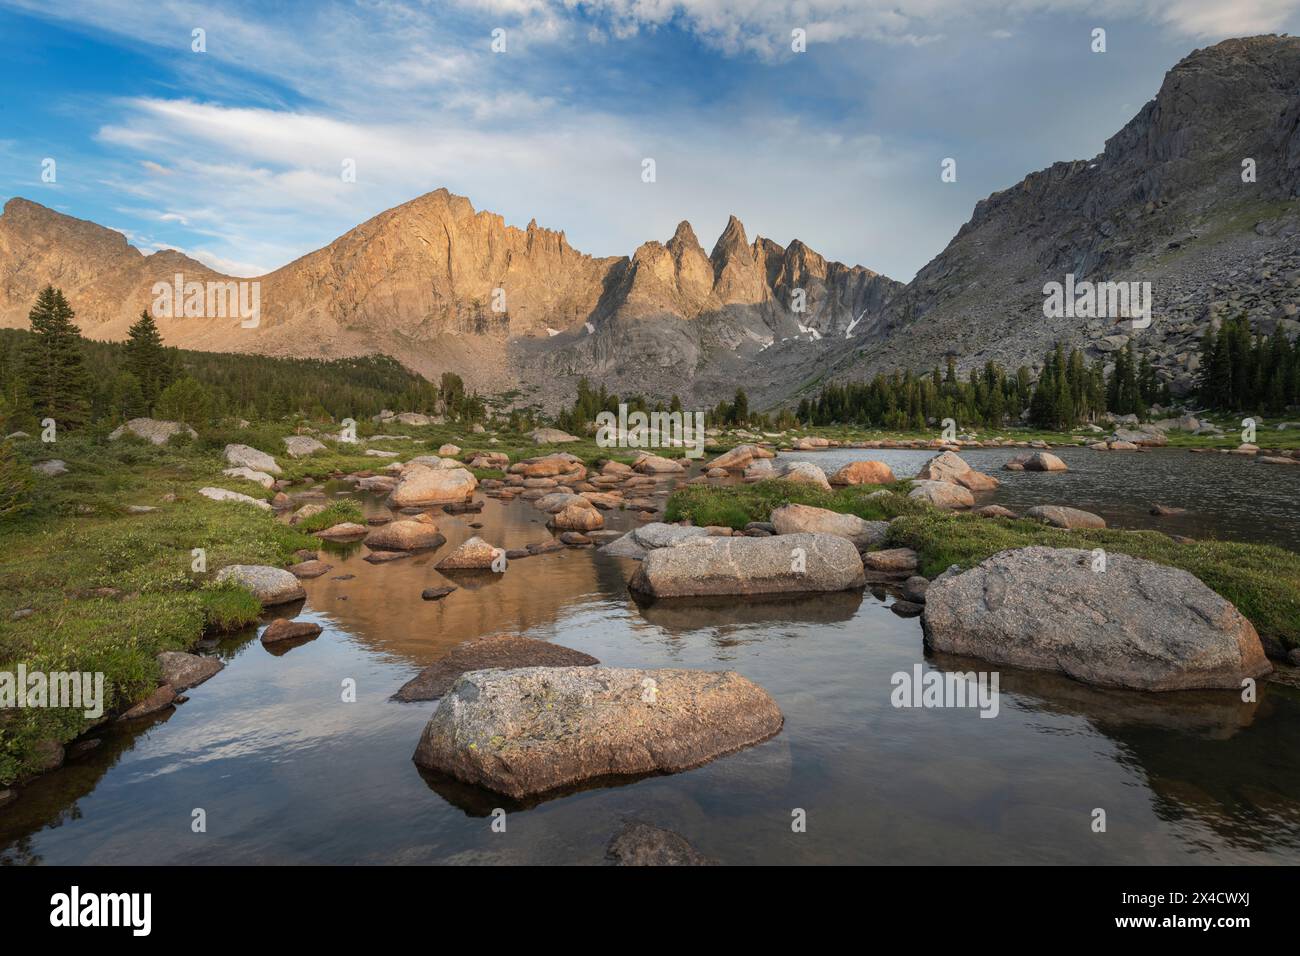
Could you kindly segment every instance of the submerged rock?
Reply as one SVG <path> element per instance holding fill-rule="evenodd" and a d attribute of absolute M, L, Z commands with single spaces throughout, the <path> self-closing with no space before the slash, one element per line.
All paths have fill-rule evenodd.
<path fill-rule="evenodd" d="M 333 565 L 319 560 L 311 559 L 288 566 L 287 570 L 299 579 L 312 579 L 323 575 L 333 568 Z"/>
<path fill-rule="evenodd" d="M 506 634 L 500 634 L 463 643 L 455 647 L 448 655 L 425 668 L 414 678 L 406 683 L 393 695 L 393 699 L 407 702 L 433 700 L 441 697 L 449 690 L 456 679 L 466 672 L 493 669 L 512 669 L 528 667 L 581 667 L 598 665 L 600 661 L 589 655 L 554 643 Z"/>
<path fill-rule="evenodd" d="M 675 832 L 645 823 L 632 821 L 626 823 L 611 840 L 607 848 L 606 857 L 615 866 L 702 866 L 717 865 L 717 861 L 703 855 L 681 835 Z"/>
<path fill-rule="evenodd" d="M 420 766 L 519 800 L 596 779 L 683 771 L 769 738 L 781 730 L 783 715 L 766 691 L 736 673 L 667 669 L 649 670 L 590 667 L 534 668 L 472 671 L 460 677 L 440 703 L 424 731 L 413 760 Z"/>
<path fill-rule="evenodd" d="M 1257 678 L 1271 671 L 1255 628 L 1236 608 L 1188 572 L 1121 554 L 1109 554 L 1105 571 L 1094 571 L 1091 551 L 1032 547 L 1000 552 L 965 573 L 948 572 L 929 584 L 923 621 L 927 642 L 934 649 L 1024 668 L 1057 671 L 1089 684 L 1159 691 L 1198 688 L 1240 688 L 1243 677 Z"/>
<path fill-rule="evenodd" d="M 628 586 L 634 591 L 658 598 L 744 594 L 800 593 L 844 590 L 865 584 L 862 561 L 855 546 L 847 539 L 830 535 L 802 533 L 763 538 L 707 536 L 695 537 L 675 546 L 649 551 Z"/>

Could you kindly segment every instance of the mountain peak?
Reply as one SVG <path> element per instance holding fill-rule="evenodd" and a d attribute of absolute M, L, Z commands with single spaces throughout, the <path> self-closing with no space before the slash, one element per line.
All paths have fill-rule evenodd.
<path fill-rule="evenodd" d="M 716 243 L 710 258 L 718 265 L 736 256 L 752 261 L 752 256 L 746 236 L 744 226 L 734 214 L 729 217 L 728 223 Z"/>

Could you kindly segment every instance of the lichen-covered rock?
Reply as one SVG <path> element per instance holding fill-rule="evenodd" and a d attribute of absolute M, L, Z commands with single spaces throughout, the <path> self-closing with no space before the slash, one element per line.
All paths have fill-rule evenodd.
<path fill-rule="evenodd" d="M 403 519 L 394 521 L 375 527 L 368 532 L 363 540 L 364 545 L 376 551 L 403 551 L 426 550 L 436 548 L 445 543 L 445 538 L 434 523 L 410 519 Z"/>
<path fill-rule="evenodd" d="M 972 507 L 974 503 L 973 493 L 963 485 L 937 480 L 921 480 L 913 482 L 908 498 L 926 500 L 935 507 L 946 510 Z"/>
<path fill-rule="evenodd" d="M 184 434 L 190 437 L 197 437 L 197 433 L 189 426 L 180 422 L 142 418 L 137 418 L 128 421 L 109 434 L 110 440 L 116 440 L 129 433 L 158 445 L 165 444 L 173 435 Z"/>
<path fill-rule="evenodd" d="M 243 467 L 277 476 L 282 475 L 282 470 L 273 457 L 269 454 L 244 444 L 228 444 L 224 449 L 223 454 L 228 464 L 234 467 Z"/>
<path fill-rule="evenodd" d="M 865 583 L 862 561 L 855 546 L 847 539 L 825 534 L 794 534 L 771 537 L 707 536 L 693 537 L 674 546 L 649 551 L 628 585 L 632 590 L 656 598 L 725 595 L 824 592 L 859 587 Z"/>
<path fill-rule="evenodd" d="M 478 481 L 471 472 L 461 467 L 445 468 L 428 467 L 422 464 L 412 464 L 403 469 L 399 480 L 389 496 L 389 503 L 395 507 L 417 507 L 448 502 L 462 501 L 471 497 Z"/>
<path fill-rule="evenodd" d="M 425 729 L 413 759 L 418 765 L 520 800 L 596 779 L 679 772 L 767 739 L 780 731 L 784 717 L 766 691 L 736 673 L 668 669 L 648 670 L 595 667 L 544 667 L 509 670 L 478 670 L 462 675 L 443 698 Z"/>
<path fill-rule="evenodd" d="M 778 535 L 805 533 L 829 534 L 849 539 L 860 549 L 877 546 L 884 541 L 889 525 L 888 521 L 868 521 L 851 514 L 840 513 L 821 508 L 792 503 L 773 510 L 770 521 Z"/>
<path fill-rule="evenodd" d="M 268 473 L 254 470 L 243 466 L 224 469 L 222 474 L 227 477 L 244 479 L 258 484 L 265 489 L 270 489 L 275 483 L 274 477 Z"/>
<path fill-rule="evenodd" d="M 231 565 L 218 570 L 216 577 L 217 582 L 232 581 L 253 593 L 264 606 L 273 606 L 305 598 L 305 592 L 299 580 L 289 571 L 277 567 L 254 565 Z"/>
<path fill-rule="evenodd" d="M 1092 551 L 1031 547 L 1000 552 L 964 573 L 949 572 L 930 582 L 923 621 L 927 642 L 936 650 L 989 660 L 997 664 L 1061 672 L 1085 683 L 1157 691 L 1199 688 L 1240 689 L 1243 678 L 1257 678 L 1271 671 L 1255 628 L 1234 606 L 1186 571 L 1117 553 L 1108 554 L 1104 571 L 1096 570 Z"/>
<path fill-rule="evenodd" d="M 770 450 L 754 444 L 742 444 L 724 453 L 706 465 L 710 469 L 719 468 L 727 470 L 742 470 L 756 459 L 769 459 L 775 457 L 775 453 Z"/>
<path fill-rule="evenodd" d="M 295 435 L 283 438 L 287 453 L 290 457 L 297 458 L 305 457 L 326 450 L 326 446 L 319 441 L 309 436 Z"/>
<path fill-rule="evenodd" d="M 266 510 L 270 510 L 271 506 L 266 500 L 254 498 L 245 494 L 215 487 L 206 487 L 199 489 L 198 494 L 215 501 L 226 502 L 235 502 L 247 504 Z"/>

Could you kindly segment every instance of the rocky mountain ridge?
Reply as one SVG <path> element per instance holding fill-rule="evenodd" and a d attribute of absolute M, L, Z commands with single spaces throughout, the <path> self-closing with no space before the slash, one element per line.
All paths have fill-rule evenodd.
<path fill-rule="evenodd" d="M 325 358 L 384 352 L 427 376 L 453 370 L 479 391 L 519 389 L 546 406 L 568 399 L 578 375 L 601 381 L 616 391 L 656 393 L 660 387 L 695 398 L 697 378 L 721 375 L 734 391 L 734 375 L 754 366 L 754 357 L 781 337 L 812 339 L 839 332 L 864 313 L 880 309 L 900 284 L 862 267 L 829 262 L 798 241 L 785 248 L 763 237 L 750 244 L 734 215 L 708 255 L 684 221 L 667 242 L 647 241 L 630 257 L 595 258 L 571 248 L 564 234 L 531 224 L 520 230 L 489 211 L 476 211 L 468 199 L 440 189 L 377 215 L 324 247 L 256 280 L 260 285 L 260 322 L 248 329 L 237 318 L 156 317 L 167 344 L 197 349 Z M 85 335 L 120 340 L 135 317 L 153 302 L 152 286 L 182 273 L 185 281 L 238 282 L 172 250 L 145 256 L 114 231 L 15 197 L 0 216 L 0 326 L 22 326 L 38 289 L 49 281 L 65 289 Z M 722 363 L 714 360 L 720 351 L 735 353 Z"/>

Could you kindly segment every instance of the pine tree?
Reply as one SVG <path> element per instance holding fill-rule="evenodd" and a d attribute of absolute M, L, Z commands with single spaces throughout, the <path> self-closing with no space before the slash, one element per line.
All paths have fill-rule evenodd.
<path fill-rule="evenodd" d="M 90 413 L 91 380 L 83 364 L 82 341 L 79 330 L 73 323 L 74 313 L 60 290 L 47 286 L 38 296 L 37 301 L 29 315 L 33 337 L 25 356 L 25 374 L 27 390 L 35 416 L 39 419 L 52 418 L 60 429 L 71 429 L 87 423 Z"/>
<path fill-rule="evenodd" d="M 172 370 L 158 328 L 151 315 L 146 311 L 142 311 L 140 317 L 129 329 L 125 352 L 124 369 L 135 377 L 147 406 L 152 406 L 163 389 L 170 384 Z"/>

